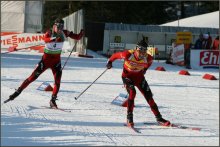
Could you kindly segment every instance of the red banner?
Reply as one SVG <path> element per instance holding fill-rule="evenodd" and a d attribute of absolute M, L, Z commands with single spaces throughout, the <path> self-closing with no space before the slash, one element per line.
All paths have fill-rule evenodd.
<path fill-rule="evenodd" d="M 13 47 L 11 46 L 18 48 L 16 49 L 31 47 L 29 46 L 43 45 L 45 44 L 44 39 L 44 34 L 25 33 L 19 34 L 10 34 L 10 32 L 8 33 L 11 35 L 5 35 L 5 33 L 2 33 L 0 34 L 4 36 L 1 36 L 1 48 L 6 48 Z"/>

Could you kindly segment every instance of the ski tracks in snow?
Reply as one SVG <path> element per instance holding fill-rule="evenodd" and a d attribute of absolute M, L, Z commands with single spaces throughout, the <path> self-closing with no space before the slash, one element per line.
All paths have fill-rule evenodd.
<path fill-rule="evenodd" d="M 146 140 L 148 136 L 154 135 L 153 131 L 154 132 L 162 129 L 166 132 L 170 133 L 175 131 L 180 132 L 180 130 L 183 134 L 187 134 L 186 130 L 170 129 L 166 129 L 156 126 L 139 125 L 137 126 L 142 133 L 138 134 L 127 128 L 123 126 L 125 119 L 122 111 L 126 111 L 124 110 L 119 111 L 113 108 L 119 106 L 111 106 L 106 109 L 107 104 L 99 105 L 95 102 L 78 101 L 74 106 L 66 105 L 66 102 L 62 103 L 60 100 L 58 105 L 63 106 L 66 108 L 71 108 L 72 112 L 67 112 L 51 109 L 46 109 L 42 107 L 42 103 L 40 102 L 35 103 L 36 106 L 28 105 L 22 102 L 22 99 L 17 99 L 15 103 L 15 100 L 3 105 L 2 110 L 2 114 L 12 115 L 29 119 L 34 124 L 40 123 L 41 127 L 45 130 L 56 130 L 62 132 L 67 132 L 71 137 L 70 138 L 78 138 L 78 140 L 83 140 L 88 143 L 85 145 L 93 145 L 91 144 L 100 145 L 112 145 L 117 146 L 121 145 L 124 146 L 136 144 L 137 145 L 149 145 Z M 202 135 L 207 136 L 208 134 L 211 136 L 216 135 L 209 130 L 205 130 L 198 133 L 190 132 L 192 136 Z M 123 120 L 120 121 L 112 120 L 112 123 L 108 118 L 110 115 Z M 83 141 L 78 141 L 78 143 L 72 142 L 71 143 L 70 139 L 68 145 L 79 144 Z M 157 136 L 167 136 L 160 131 L 161 135 Z M 136 137 L 139 137 L 138 142 L 134 141 Z M 99 118 L 104 117 L 100 122 Z M 105 111 L 104 115 L 103 113 L 104 109 Z M 106 122 L 104 121 L 106 116 Z M 87 119 L 88 116 L 88 121 L 86 121 Z M 80 106 L 84 106 L 83 108 Z M 94 120 L 97 119 L 97 121 Z M 59 144 L 62 145 L 62 143 Z"/>

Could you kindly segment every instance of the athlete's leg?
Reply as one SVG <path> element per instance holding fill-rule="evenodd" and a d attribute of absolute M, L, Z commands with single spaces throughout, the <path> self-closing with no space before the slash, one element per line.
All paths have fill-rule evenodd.
<path fill-rule="evenodd" d="M 53 74 L 55 83 L 54 82 L 54 87 L 52 95 L 57 96 L 58 92 L 59 92 L 61 80 L 62 74 L 61 66 L 61 62 L 60 62 L 56 64 L 52 69 Z"/>
<path fill-rule="evenodd" d="M 132 126 L 134 125 L 133 120 L 133 116 L 134 100 L 136 95 L 136 91 L 133 83 L 131 80 L 131 79 L 123 77 L 122 78 L 123 82 L 127 91 L 129 95 L 128 99 L 127 112 L 127 125 Z"/>
<path fill-rule="evenodd" d="M 137 86 L 138 88 L 145 98 L 151 109 L 151 110 L 155 116 L 160 115 L 160 113 L 158 107 L 153 98 L 153 95 L 149 86 L 146 80 L 145 79 L 144 77 L 143 79 Z"/>
<path fill-rule="evenodd" d="M 37 66 L 30 76 L 26 79 L 16 91 L 11 95 L 8 97 L 12 100 L 15 99 L 30 83 L 36 80 L 39 76 L 39 75 L 43 73 L 47 68 L 44 63 L 43 60 L 43 58 L 37 65 Z"/>
<path fill-rule="evenodd" d="M 53 107 L 57 108 L 56 100 L 58 92 L 59 92 L 61 79 L 62 74 L 61 63 L 62 62 L 59 62 L 53 66 L 52 69 L 53 74 L 54 78 L 54 87 L 52 95 L 50 102 L 50 106 Z"/>
<path fill-rule="evenodd" d="M 138 87 L 138 88 L 144 96 L 146 100 L 150 106 L 151 110 L 155 116 L 158 123 L 161 125 L 167 126 L 171 124 L 170 123 L 169 121 L 164 119 L 160 113 L 158 107 L 153 98 L 153 95 L 149 86 L 146 80 L 145 79 L 144 77 L 142 81 L 137 87 Z"/>

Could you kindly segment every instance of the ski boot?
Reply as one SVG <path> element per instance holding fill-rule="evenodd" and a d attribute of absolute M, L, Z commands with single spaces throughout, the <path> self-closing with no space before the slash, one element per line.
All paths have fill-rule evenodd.
<path fill-rule="evenodd" d="M 52 95 L 52 97 L 50 101 L 50 107 L 56 109 L 58 109 L 57 105 L 55 101 L 58 100 L 56 98 L 58 97 L 54 95 Z"/>
<path fill-rule="evenodd" d="M 13 94 L 9 96 L 9 99 L 5 100 L 4 103 L 6 103 L 13 100 L 18 96 L 19 96 L 22 91 L 21 88 L 18 88 Z"/>
<path fill-rule="evenodd" d="M 164 126 L 169 126 L 171 124 L 170 121 L 166 120 L 163 118 L 162 117 L 160 114 L 156 116 L 156 119 L 159 125 Z"/>
<path fill-rule="evenodd" d="M 133 127 L 134 125 L 133 120 L 133 116 L 132 112 L 128 112 L 127 117 L 127 126 L 129 127 Z"/>

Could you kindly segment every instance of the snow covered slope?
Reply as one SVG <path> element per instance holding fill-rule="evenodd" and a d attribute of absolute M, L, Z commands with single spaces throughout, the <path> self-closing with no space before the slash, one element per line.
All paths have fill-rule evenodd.
<path fill-rule="evenodd" d="M 203 71 L 193 70 L 189 70 L 191 76 L 185 76 L 177 74 L 183 67 L 168 65 L 161 61 L 159 62 L 155 61 L 147 72 L 145 76 L 153 92 L 155 100 L 163 117 L 176 124 L 193 127 L 198 127 L 202 129 L 201 131 L 196 131 L 181 129 L 161 127 L 154 125 L 155 119 L 147 103 L 139 91 L 137 89 L 137 95 L 135 100 L 134 117 L 135 126 L 140 129 L 141 133 L 136 133 L 122 125 L 126 120 L 126 108 L 111 104 L 114 98 L 120 93 L 125 93 L 122 83 L 121 77 L 122 67 L 122 61 L 119 60 L 113 63 L 113 68 L 109 70 L 101 77 L 77 100 L 73 98 L 77 96 L 86 88 L 105 70 L 106 58 L 87 58 L 71 57 L 63 71 L 62 81 L 57 103 L 59 107 L 65 109 L 66 111 L 48 109 L 51 92 L 40 91 L 36 88 L 45 81 L 53 83 L 53 78 L 51 70 L 48 70 L 44 73 L 34 82 L 29 85 L 16 99 L 1 106 L 1 146 L 16 146 L 20 145 L 25 146 L 121 146 L 204 146 L 219 146 L 219 74 L 218 70 L 210 70 Z M 41 58 L 41 54 L 30 52 L 17 52 L 15 53 L 5 54 L 1 56 L 1 103 L 9 97 L 14 91 L 32 72 L 38 62 Z M 206 80 L 201 77 L 206 73 L 212 74 L 216 76 L 218 80 Z M 158 66 L 163 66 L 167 71 L 163 72 L 154 70 Z M 62 56 L 62 64 L 68 58 L 68 53 Z"/>

